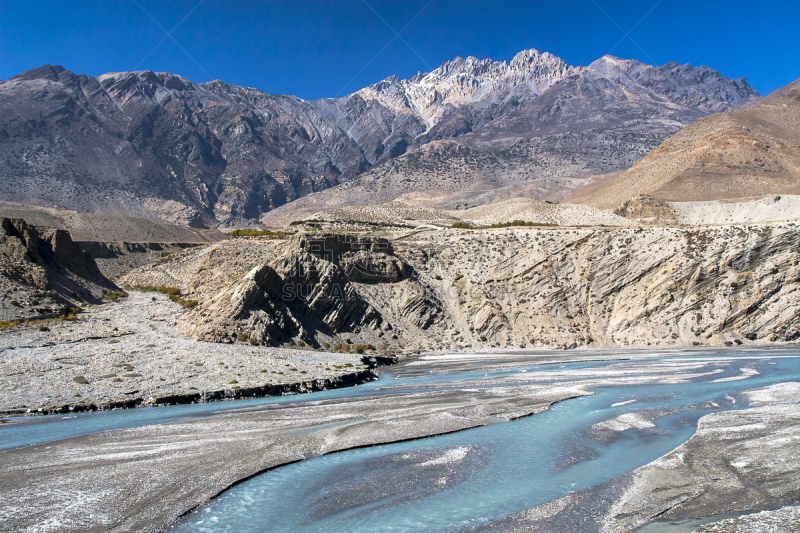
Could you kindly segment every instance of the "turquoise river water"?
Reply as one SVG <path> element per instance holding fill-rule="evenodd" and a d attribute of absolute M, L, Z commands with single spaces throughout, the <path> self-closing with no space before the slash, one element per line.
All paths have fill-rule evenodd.
<path fill-rule="evenodd" d="M 345 451 L 317 457 L 271 470 L 237 485 L 186 517 L 174 527 L 174 532 L 311 532 L 469 531 L 578 490 L 606 482 L 653 461 L 691 438 L 700 416 L 716 411 L 748 407 L 740 391 L 787 381 L 800 381 L 800 355 L 786 351 L 768 352 L 738 352 L 669 358 L 686 361 L 702 360 L 702 370 L 677 383 L 629 384 L 591 387 L 595 394 L 558 403 L 543 414 L 430 438 Z M 454 373 L 387 373 L 378 381 L 357 387 L 298 396 L 36 418 L 33 422 L 0 424 L 0 448 L 9 448 L 107 430 L 222 415 L 234 409 L 279 402 L 297 402 L 399 392 L 423 384 L 441 388 L 459 388 L 459 382 L 535 372 L 540 384 L 548 372 L 559 371 L 557 381 L 565 381 L 564 371 L 587 371 L 620 364 L 612 361 L 516 367 L 499 371 L 483 371 L 480 366 Z M 653 421 L 656 427 L 621 431 L 612 439 L 597 438 L 589 429 L 625 413 L 638 413 Z M 414 469 L 437 461 L 411 464 L 416 457 L 456 457 L 443 483 L 424 475 L 412 476 Z M 646 358 L 625 362 L 626 373 L 640 365 L 644 372 L 663 358 Z"/>

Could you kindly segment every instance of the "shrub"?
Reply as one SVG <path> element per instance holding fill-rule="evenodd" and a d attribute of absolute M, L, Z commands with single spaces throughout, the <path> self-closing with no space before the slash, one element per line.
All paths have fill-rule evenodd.
<path fill-rule="evenodd" d="M 228 384 L 236 384 L 239 382 L 235 379 L 228 381 Z"/>
<path fill-rule="evenodd" d="M 239 229 L 231 232 L 231 237 L 261 236 L 278 237 L 283 236 L 283 231 L 274 232 L 268 229 L 256 230 Z"/>
<path fill-rule="evenodd" d="M 491 229 L 513 227 L 558 227 L 558 224 L 548 223 L 531 222 L 520 220 L 515 220 L 510 222 L 500 223 L 482 226 L 475 226 L 466 222 L 459 222 L 449 226 L 454 229 Z"/>
<path fill-rule="evenodd" d="M 45 326 L 40 326 L 39 329 L 39 331 L 44 332 L 49 332 L 50 330 L 51 329 Z"/>
<path fill-rule="evenodd" d="M 178 303 L 186 308 L 192 308 L 198 305 L 199 301 L 185 299 L 181 297 L 181 291 L 179 288 L 162 286 L 134 285 L 132 288 L 148 292 L 158 292 L 166 295 L 174 302 Z M 152 301 L 156 301 L 154 297 Z"/>
<path fill-rule="evenodd" d="M 756 333 L 752 332 L 753 333 L 748 333 L 744 335 L 745 338 L 749 340 L 753 341 L 757 340 L 758 337 Z"/>
<path fill-rule="evenodd" d="M 735 339 L 734 341 L 736 345 L 740 345 L 744 343 L 743 342 L 741 339 Z"/>
<path fill-rule="evenodd" d="M 89 380 L 84 376 L 80 375 L 79 376 L 75 376 L 73 379 L 74 382 L 80 384 L 89 384 Z"/>
<path fill-rule="evenodd" d="M 237 335 L 237 340 L 240 342 L 246 342 L 248 339 L 249 338 L 247 334 L 243 332 L 240 331 Z"/>
<path fill-rule="evenodd" d="M 128 296 L 128 294 L 123 291 L 109 291 L 111 292 L 107 292 L 104 296 L 109 299 L 113 301 L 116 301 L 117 299 L 124 298 Z"/>
<path fill-rule="evenodd" d="M 452 224 L 450 227 L 453 229 L 473 229 L 476 227 L 471 224 L 466 222 L 459 222 Z"/>

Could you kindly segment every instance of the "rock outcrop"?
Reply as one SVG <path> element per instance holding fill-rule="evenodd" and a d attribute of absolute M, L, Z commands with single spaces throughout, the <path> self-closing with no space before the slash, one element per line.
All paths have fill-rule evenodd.
<path fill-rule="evenodd" d="M 620 216 L 646 223 L 657 224 L 677 224 L 679 221 L 679 217 L 672 206 L 662 200 L 656 199 L 647 195 L 640 195 L 627 200 L 613 212 Z"/>
<path fill-rule="evenodd" d="M 362 297 L 357 285 L 394 284 L 412 275 L 410 267 L 395 255 L 390 242 L 384 238 L 331 234 L 294 236 L 272 260 L 259 262 L 244 276 L 216 292 L 207 292 L 209 287 L 199 284 L 192 295 L 201 299 L 201 304 L 182 319 L 181 330 L 193 337 L 220 342 L 245 342 L 275 345 L 292 339 L 314 345 L 347 333 L 358 334 L 358 338 L 375 342 L 393 328 L 379 312 Z M 214 259 L 210 256 L 199 268 L 206 271 Z M 141 274 L 134 272 L 126 280 L 143 280 Z M 213 257 L 224 257 L 224 252 L 217 251 Z M 215 268 L 226 268 L 223 260 Z"/>
<path fill-rule="evenodd" d="M 20 219 L 0 218 L 0 317 L 0 321 L 10 321 L 34 318 L 47 318 L 60 315 L 84 303 L 98 303 L 105 293 L 119 289 L 99 271 L 92 257 L 84 252 L 72 240 L 67 230 L 53 228 L 37 228 Z"/>

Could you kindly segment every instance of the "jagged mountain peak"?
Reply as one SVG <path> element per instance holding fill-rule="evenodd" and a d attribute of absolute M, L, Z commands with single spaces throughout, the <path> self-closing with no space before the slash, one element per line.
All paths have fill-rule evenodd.
<path fill-rule="evenodd" d="M 473 56 L 468 56 L 465 58 L 458 56 L 456 58 L 446 61 L 423 78 L 445 78 L 464 74 L 475 76 L 483 74 L 490 71 L 501 69 L 506 63 L 489 59 L 479 59 Z"/>
<path fill-rule="evenodd" d="M 44 79 L 52 81 L 59 81 L 59 76 L 63 73 L 73 74 L 61 65 L 55 65 L 46 64 L 34 69 L 28 70 L 10 78 L 10 80 L 19 80 L 32 81 L 40 79 Z"/>
<path fill-rule="evenodd" d="M 533 48 L 521 51 L 512 58 L 510 65 L 513 69 L 514 67 L 521 68 L 528 65 L 542 63 L 556 63 L 564 66 L 568 66 L 564 60 L 548 52 L 541 52 L 536 49 Z"/>
<path fill-rule="evenodd" d="M 530 74 L 526 79 L 544 81 L 545 78 L 555 76 L 563 76 L 571 67 L 560 58 L 549 53 L 541 53 L 534 48 L 517 53 L 510 63 L 505 61 L 497 61 L 490 58 L 481 59 L 471 56 L 465 58 L 459 57 L 444 62 L 441 66 L 426 74 L 419 74 L 410 80 L 411 83 L 428 83 L 465 75 L 475 77 L 494 77 L 500 80 L 512 78 L 519 72 L 526 72 Z"/>
<path fill-rule="evenodd" d="M 148 70 L 142 70 L 138 71 L 125 71 L 108 73 L 101 75 L 96 78 L 103 86 L 120 80 L 136 78 L 137 81 L 161 85 L 171 89 L 181 90 L 193 87 L 195 84 L 183 76 L 167 72 L 159 72 Z"/>
<path fill-rule="evenodd" d="M 671 62 L 661 66 L 650 65 L 634 59 L 623 59 L 606 54 L 586 67 L 579 68 L 578 72 L 587 79 L 602 79 L 610 81 L 632 94 L 655 98 L 693 109 L 699 109 L 706 113 L 713 113 L 731 110 L 759 94 L 742 78 L 732 79 L 726 78 L 719 72 L 705 65 L 697 67 L 690 64 L 682 64 Z"/>

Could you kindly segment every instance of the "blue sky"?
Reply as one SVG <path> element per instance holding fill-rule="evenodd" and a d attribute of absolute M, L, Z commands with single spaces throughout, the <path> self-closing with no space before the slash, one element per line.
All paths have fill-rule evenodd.
<path fill-rule="evenodd" d="M 111 71 L 142 70 L 171 71 L 198 82 L 216 79 L 273 93 L 293 94 L 309 99 L 346 94 L 393 74 L 406 78 L 460 55 L 509 61 L 517 51 L 530 48 L 548 51 L 575 65 L 585 65 L 607 53 L 660 65 L 670 61 L 711 66 L 729 77 L 743 76 L 763 95 L 800 77 L 800 2 L 765 0 L 647 0 L 631 1 L 597 0 L 458 1 L 438 0 L 241 1 L 124 0 L 76 1 L 2 0 L 0 4 L 0 80 L 43 64 L 60 64 L 75 72 L 96 75 Z"/>

